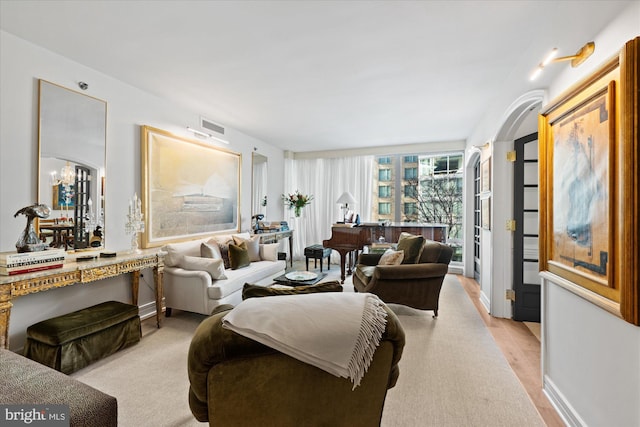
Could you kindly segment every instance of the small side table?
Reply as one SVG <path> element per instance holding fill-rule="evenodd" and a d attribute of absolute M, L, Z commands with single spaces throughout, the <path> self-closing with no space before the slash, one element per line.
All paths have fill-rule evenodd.
<path fill-rule="evenodd" d="M 331 248 L 326 248 L 319 244 L 314 244 L 316 245 L 309 246 L 304 249 L 304 255 L 306 259 L 306 270 L 309 271 L 309 259 L 312 258 L 314 259 L 314 268 L 317 268 L 317 261 L 320 260 L 320 270 L 322 273 L 323 265 L 323 260 L 326 256 L 327 260 L 327 269 L 330 270 L 330 256 L 332 251 Z"/>

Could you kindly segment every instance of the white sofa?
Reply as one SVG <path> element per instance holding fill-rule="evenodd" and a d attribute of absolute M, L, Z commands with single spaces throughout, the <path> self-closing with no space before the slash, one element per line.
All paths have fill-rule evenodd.
<path fill-rule="evenodd" d="M 201 243 L 211 242 L 211 238 L 168 244 L 162 248 L 166 252 L 163 282 L 164 294 L 167 311 L 167 315 L 171 316 L 171 309 L 175 309 L 209 315 L 215 307 L 224 304 L 238 305 L 242 300 L 242 289 L 245 283 L 249 283 L 266 286 L 272 284 L 274 278 L 284 274 L 287 262 L 283 260 L 268 260 L 252 261 L 249 266 L 237 269 L 224 269 L 224 275 L 227 279 L 213 279 L 211 274 L 207 271 L 182 268 L 184 257 L 201 257 Z M 248 237 L 248 233 L 236 236 Z M 215 238 L 225 240 L 221 235 Z"/>

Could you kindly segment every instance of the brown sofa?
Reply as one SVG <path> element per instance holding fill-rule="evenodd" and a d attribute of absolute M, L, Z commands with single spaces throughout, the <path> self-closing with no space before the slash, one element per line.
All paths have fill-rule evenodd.
<path fill-rule="evenodd" d="M 375 294 L 386 303 L 400 304 L 423 310 L 433 310 L 436 318 L 438 314 L 439 293 L 454 251 L 448 246 L 442 243 L 426 240 L 416 263 L 396 265 L 377 265 L 382 254 L 360 254 L 353 277 L 354 289 L 358 292 L 367 292 Z"/>
<path fill-rule="evenodd" d="M 221 426 L 241 426 L 258 425 L 262 427 L 333 426 L 379 426 L 387 389 L 394 386 L 399 374 L 398 364 L 405 342 L 404 332 L 395 314 L 388 309 L 386 330 L 369 368 L 360 385 L 352 390 L 353 385 L 350 380 L 332 375 L 314 366 L 302 362 L 222 327 L 222 319 L 232 307 L 224 306 L 200 324 L 191 342 L 188 358 L 188 372 L 190 383 L 189 402 L 192 413 L 198 421 Z"/>

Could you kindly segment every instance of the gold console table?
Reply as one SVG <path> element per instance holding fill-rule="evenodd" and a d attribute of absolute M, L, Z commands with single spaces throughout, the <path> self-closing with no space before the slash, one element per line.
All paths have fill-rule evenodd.
<path fill-rule="evenodd" d="M 156 249 L 146 249 L 136 253 L 123 253 L 111 258 L 97 258 L 91 261 L 75 262 L 75 260 L 65 261 L 64 266 L 59 268 L 11 276 L 0 276 L 0 348 L 8 348 L 9 340 L 9 324 L 13 298 L 76 284 L 83 284 L 131 273 L 132 299 L 132 304 L 137 306 L 140 275 L 141 270 L 148 268 L 153 268 L 157 328 L 161 327 L 162 301 L 163 296 L 162 279 L 164 265 L 163 254 Z"/>

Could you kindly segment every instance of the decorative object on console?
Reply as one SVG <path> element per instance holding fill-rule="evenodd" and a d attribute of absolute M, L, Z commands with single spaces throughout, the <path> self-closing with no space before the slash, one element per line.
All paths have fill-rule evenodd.
<path fill-rule="evenodd" d="M 137 197 L 137 193 L 134 193 L 134 197 L 129 201 L 129 205 L 127 217 L 127 222 L 125 225 L 125 231 L 127 234 L 131 234 L 131 253 L 139 253 L 138 238 L 138 233 L 144 232 L 145 228 L 145 224 L 143 219 L 143 214 L 141 210 L 141 200 Z"/>
<path fill-rule="evenodd" d="M 296 190 L 296 192 L 287 195 L 283 194 L 282 198 L 285 204 L 290 209 L 294 209 L 294 213 L 296 217 L 300 217 L 302 208 L 309 204 L 313 199 L 313 195 L 305 195 Z"/>
<path fill-rule="evenodd" d="M 349 191 L 345 191 L 338 199 L 336 203 L 345 205 L 341 208 L 344 210 L 343 215 L 343 220 L 345 223 L 349 222 L 353 222 L 351 218 L 347 218 L 349 211 L 349 204 L 353 204 L 357 203 L 354 197 Z"/>
<path fill-rule="evenodd" d="M 33 224 L 33 220 L 36 218 L 46 218 L 50 215 L 50 210 L 48 206 L 43 204 L 32 204 L 34 205 L 27 206 L 17 211 L 14 215 L 14 218 L 21 214 L 27 216 L 27 223 L 18 240 L 16 243 L 16 247 L 19 253 L 39 251 L 46 249 L 46 244 L 41 242 L 36 233 Z"/>

